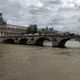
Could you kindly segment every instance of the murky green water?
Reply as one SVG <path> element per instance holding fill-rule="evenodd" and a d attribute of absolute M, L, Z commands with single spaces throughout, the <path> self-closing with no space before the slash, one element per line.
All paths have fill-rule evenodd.
<path fill-rule="evenodd" d="M 80 80 L 80 48 L 59 48 L 45 47 L 28 46 L 24 45 L 14 45 L 4 44 L 0 44 L 0 80 Z M 78 46 L 79 47 L 80 45 Z"/>

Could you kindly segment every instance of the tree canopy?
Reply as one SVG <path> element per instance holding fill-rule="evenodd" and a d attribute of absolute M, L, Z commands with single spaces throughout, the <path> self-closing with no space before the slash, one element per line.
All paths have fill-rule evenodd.
<path fill-rule="evenodd" d="M 32 34 L 37 33 L 38 29 L 36 24 L 34 25 L 30 25 L 27 29 L 27 34 Z"/>

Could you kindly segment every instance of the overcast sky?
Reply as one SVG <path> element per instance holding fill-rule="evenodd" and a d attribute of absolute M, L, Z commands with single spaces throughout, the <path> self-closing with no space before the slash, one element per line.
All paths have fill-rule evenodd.
<path fill-rule="evenodd" d="M 0 12 L 2 12 L 5 20 L 10 24 L 25 25 L 34 24 L 38 24 L 39 28 L 40 27 L 47 25 L 53 26 L 55 29 L 65 31 L 69 31 L 77 33 L 80 33 L 80 0 L 0 0 Z"/>

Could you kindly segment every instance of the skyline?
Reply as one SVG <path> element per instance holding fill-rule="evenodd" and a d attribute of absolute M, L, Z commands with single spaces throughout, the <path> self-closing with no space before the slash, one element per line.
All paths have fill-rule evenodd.
<path fill-rule="evenodd" d="M 80 33 L 79 28 L 80 30 L 80 1 L 78 0 L 8 0 L 4 1 L 0 0 L 0 12 L 2 12 L 5 20 L 6 20 L 8 24 L 21 25 L 27 25 L 25 26 L 32 24 L 37 24 L 39 27 L 44 26 L 52 26 L 56 29 L 62 31 L 68 31 L 76 33 Z"/>

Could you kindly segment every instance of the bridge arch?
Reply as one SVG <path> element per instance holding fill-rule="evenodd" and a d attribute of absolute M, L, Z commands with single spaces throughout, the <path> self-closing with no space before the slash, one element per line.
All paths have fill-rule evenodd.
<path fill-rule="evenodd" d="M 58 43 L 58 47 L 65 47 L 66 42 L 71 39 L 69 38 L 65 39 L 63 39 Z"/>
<path fill-rule="evenodd" d="M 26 45 L 28 40 L 27 38 L 22 38 L 19 40 L 19 44 L 22 44 Z"/>
<path fill-rule="evenodd" d="M 2 41 L 2 43 L 9 44 L 14 44 L 15 42 L 15 40 L 13 39 L 6 39 Z"/>
<path fill-rule="evenodd" d="M 35 45 L 38 46 L 43 46 L 44 41 L 46 40 L 51 41 L 51 40 L 45 37 L 41 37 L 39 38 L 35 41 Z"/>

